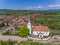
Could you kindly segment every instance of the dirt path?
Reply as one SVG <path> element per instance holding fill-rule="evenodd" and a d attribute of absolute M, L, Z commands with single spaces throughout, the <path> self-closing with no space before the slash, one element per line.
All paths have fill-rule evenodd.
<path fill-rule="evenodd" d="M 60 30 L 49 30 L 53 33 L 55 33 L 60 35 Z"/>
<path fill-rule="evenodd" d="M 60 44 L 60 35 L 55 35 L 57 36 L 54 36 L 51 38 L 47 40 L 37 40 L 33 39 L 33 42 L 39 42 L 49 44 Z"/>
<path fill-rule="evenodd" d="M 8 36 L 0 35 L 0 40 L 4 41 L 8 41 L 9 39 L 13 41 L 19 41 L 17 42 L 26 41 L 29 39 L 25 37 L 13 36 Z M 48 40 L 42 41 L 44 40 L 37 40 L 39 41 L 35 40 L 34 41 L 34 42 L 38 42 L 50 44 L 55 44 L 53 43 L 58 44 L 60 44 L 60 36 L 56 36 L 58 35 L 55 36 Z"/>
<path fill-rule="evenodd" d="M 24 38 L 17 36 L 6 36 L 0 35 L 0 40 L 5 41 L 9 40 L 9 39 L 13 41 L 19 41 L 17 42 L 23 41 L 27 41 L 27 38 L 23 37 Z"/>

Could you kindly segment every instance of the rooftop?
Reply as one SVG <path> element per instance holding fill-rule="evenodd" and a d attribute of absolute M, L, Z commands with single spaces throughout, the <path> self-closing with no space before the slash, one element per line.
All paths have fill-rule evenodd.
<path fill-rule="evenodd" d="M 34 26 L 33 29 L 33 31 L 45 31 L 49 32 L 49 28 L 46 26 Z"/>

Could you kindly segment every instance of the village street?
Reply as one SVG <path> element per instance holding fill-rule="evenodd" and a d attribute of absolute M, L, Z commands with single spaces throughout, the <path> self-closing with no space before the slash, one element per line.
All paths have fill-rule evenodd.
<path fill-rule="evenodd" d="M 27 38 L 23 37 L 24 38 L 17 36 L 8 36 L 0 35 L 0 40 L 4 41 L 8 41 L 9 40 L 21 42 L 22 41 L 27 41 Z"/>
<path fill-rule="evenodd" d="M 60 35 L 60 30 L 49 30 L 53 33 L 55 33 Z"/>
<path fill-rule="evenodd" d="M 8 41 L 9 39 L 13 41 L 18 41 L 19 42 L 24 41 L 28 41 L 29 38 L 25 37 L 13 36 L 1 35 L 0 36 L 0 40 L 4 41 Z M 34 43 L 35 42 L 38 42 L 50 44 L 54 44 L 54 43 L 56 44 L 60 44 L 60 35 L 55 35 L 57 36 L 54 36 L 51 38 L 47 40 L 39 40 L 35 39 L 37 40 L 32 39 Z"/>
<path fill-rule="evenodd" d="M 49 44 L 60 44 L 60 35 L 56 35 L 51 38 L 50 36 L 49 40 L 47 37 L 46 40 L 43 40 L 39 39 L 38 41 L 38 38 L 30 38 L 28 39 L 33 39 L 33 42 L 39 42 Z"/>

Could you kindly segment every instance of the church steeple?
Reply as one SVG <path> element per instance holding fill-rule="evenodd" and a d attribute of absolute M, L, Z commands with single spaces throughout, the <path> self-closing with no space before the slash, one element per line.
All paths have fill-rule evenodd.
<path fill-rule="evenodd" d="M 30 32 L 29 32 L 31 35 L 31 27 L 30 16 L 27 23 L 27 27 L 29 28 Z"/>

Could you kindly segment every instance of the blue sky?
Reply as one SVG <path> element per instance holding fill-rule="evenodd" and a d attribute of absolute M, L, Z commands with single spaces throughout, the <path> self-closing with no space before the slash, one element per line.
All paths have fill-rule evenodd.
<path fill-rule="evenodd" d="M 13 9 L 26 10 L 45 10 L 56 9 L 60 9 L 60 0 L 0 0 L 0 9 Z"/>

